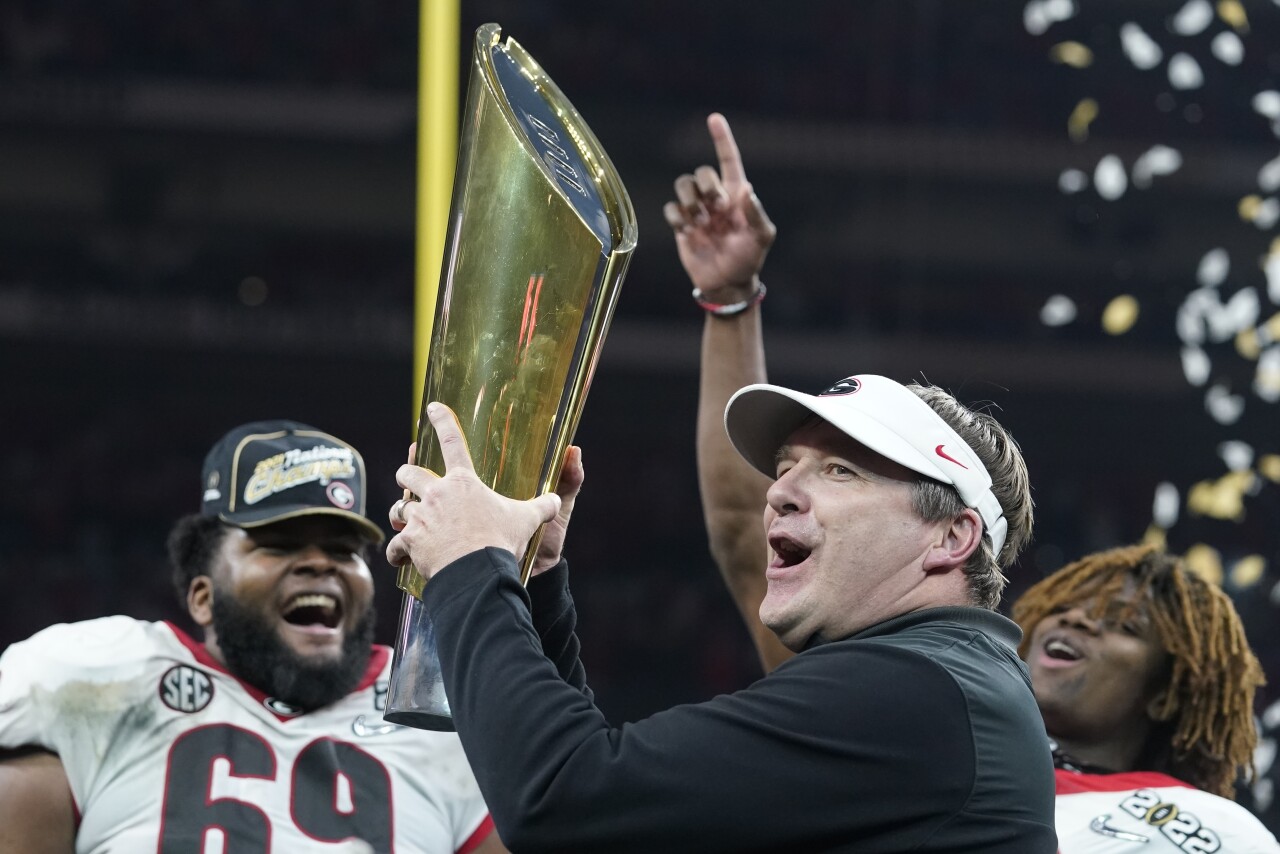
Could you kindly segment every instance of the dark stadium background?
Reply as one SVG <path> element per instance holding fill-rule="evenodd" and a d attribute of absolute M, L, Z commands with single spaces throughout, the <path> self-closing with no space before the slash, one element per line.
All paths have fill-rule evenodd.
<path fill-rule="evenodd" d="M 1027 454 L 1038 508 L 1037 538 L 1014 572 L 1014 592 L 1081 553 L 1140 539 L 1151 525 L 1157 484 L 1175 486 L 1182 511 L 1167 533 L 1172 547 L 1211 546 L 1274 682 L 1279 684 L 1277 483 L 1256 472 L 1233 521 L 1188 511 L 1191 486 L 1227 475 L 1221 443 L 1247 442 L 1258 460 L 1279 452 L 1277 409 L 1249 389 L 1255 364 L 1223 341 L 1209 343 L 1210 381 L 1193 387 L 1184 374 L 1175 319 L 1207 251 L 1221 246 L 1232 259 L 1222 298 L 1251 287 L 1261 295 L 1260 323 L 1276 313 L 1260 264 L 1277 230 L 1241 220 L 1240 199 L 1259 192 L 1259 169 L 1277 155 L 1277 134 L 1251 99 L 1280 85 L 1280 6 L 1248 1 L 1246 29 L 1217 17 L 1198 35 L 1179 35 L 1173 21 L 1183 2 L 1079 0 L 1076 15 L 1034 35 L 1027 23 L 1039 4 L 999 0 L 807 0 L 791 3 L 544 0 L 471 0 L 462 9 L 463 63 L 476 25 L 494 20 L 533 53 L 592 125 L 626 181 L 640 218 L 640 242 L 579 433 L 588 479 L 569 542 L 588 670 L 603 707 L 617 722 L 737 687 L 757 676 L 753 653 L 707 555 L 694 476 L 692 440 L 700 321 L 660 212 L 674 177 L 712 157 L 702 117 L 720 109 L 735 127 L 751 179 L 781 232 L 767 265 L 766 325 L 774 379 L 816 391 L 848 373 L 873 372 L 940 383 L 968 402 L 994 401 Z M 290 416 L 338 433 L 362 449 L 372 475 L 371 515 L 383 522 L 412 422 L 412 262 L 417 7 L 409 0 L 172 3 L 162 0 L 0 0 L 0 579 L 0 648 L 52 622 L 116 613 L 176 618 L 162 545 L 170 521 L 197 508 L 201 455 L 226 428 L 247 419 Z M 1127 166 L 1155 143 L 1179 150 L 1182 168 L 1109 202 L 1091 187 L 1064 194 L 1059 174 L 1116 153 Z M 1185 51 L 1202 65 L 1204 87 L 1179 91 L 1160 68 L 1140 72 L 1124 57 L 1117 32 L 1135 21 L 1170 55 Z M 1120 293 L 1137 299 L 1139 319 L 1122 335 L 1102 331 L 1103 308 Z M 1206 390 L 1216 383 L 1245 402 L 1238 421 L 1222 424 L 1206 410 Z M 400 596 L 386 567 L 379 570 L 380 637 L 389 638 Z M 1084 97 L 1100 106 L 1086 140 L 1069 139 L 1067 118 Z M 1235 30 L 1246 50 L 1238 66 L 1214 58 L 1209 37 Z M 1070 297 L 1079 313 L 1067 325 L 1047 326 L 1040 311 L 1054 294 Z M 1064 40 L 1088 46 L 1094 62 L 1079 69 L 1050 56 Z"/>

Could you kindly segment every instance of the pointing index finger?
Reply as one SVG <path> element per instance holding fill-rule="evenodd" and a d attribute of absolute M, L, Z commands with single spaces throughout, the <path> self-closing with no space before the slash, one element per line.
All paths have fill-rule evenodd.
<path fill-rule="evenodd" d="M 721 178 L 726 186 L 731 188 L 746 181 L 745 173 L 738 147 L 728 123 L 722 114 L 714 113 L 708 117 L 707 123 L 714 145 L 719 163 Z"/>
<path fill-rule="evenodd" d="M 466 440 L 457 417 L 449 407 L 439 402 L 433 402 L 428 405 L 427 413 L 438 440 L 442 457 L 445 464 L 445 475 L 456 469 L 470 471 L 475 471 Z"/>

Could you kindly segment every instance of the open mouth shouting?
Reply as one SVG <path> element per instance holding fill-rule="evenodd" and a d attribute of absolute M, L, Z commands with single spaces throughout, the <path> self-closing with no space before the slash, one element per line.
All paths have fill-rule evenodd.
<path fill-rule="evenodd" d="M 1042 667 L 1056 669 L 1071 667 L 1083 660 L 1085 656 L 1082 644 L 1068 633 L 1062 632 L 1050 632 L 1044 639 L 1039 649 L 1039 663 Z"/>
<path fill-rule="evenodd" d="M 795 567 L 807 560 L 812 550 L 787 534 L 775 533 L 769 536 L 768 543 L 774 554 L 766 574 L 772 574 Z"/>
<path fill-rule="evenodd" d="M 287 598 L 280 611 L 281 617 L 289 629 L 311 636 L 326 637 L 337 637 L 341 635 L 344 610 L 342 598 L 331 591 L 298 591 Z"/>

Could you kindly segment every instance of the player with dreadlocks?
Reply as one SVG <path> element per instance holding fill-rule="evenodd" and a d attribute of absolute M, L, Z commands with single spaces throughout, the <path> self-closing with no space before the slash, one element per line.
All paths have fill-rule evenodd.
<path fill-rule="evenodd" d="M 1252 753 L 1256 739 L 1251 706 L 1255 692 L 1263 682 L 1262 670 L 1247 642 L 1242 624 L 1226 594 L 1187 569 L 1178 558 L 1152 546 L 1129 546 L 1086 556 L 1034 585 L 1014 604 L 1013 617 L 1025 631 L 1020 653 L 1029 665 L 1036 698 L 1053 744 L 1057 774 L 1057 829 L 1061 852 L 1151 850 L 1146 844 L 1159 837 L 1187 851 L 1277 851 L 1276 842 L 1254 817 L 1231 801 L 1234 783 L 1243 774 L 1252 776 Z"/>

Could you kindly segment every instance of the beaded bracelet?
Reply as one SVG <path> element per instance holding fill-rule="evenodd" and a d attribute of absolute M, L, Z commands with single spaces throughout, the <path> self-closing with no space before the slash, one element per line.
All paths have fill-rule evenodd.
<path fill-rule="evenodd" d="M 699 307 L 711 314 L 718 317 L 729 317 L 737 315 L 762 302 L 767 292 L 764 283 L 757 280 L 757 287 L 754 292 L 742 301 L 728 304 L 722 304 L 711 302 L 705 299 L 701 290 L 697 288 L 692 289 L 692 297 Z"/>

